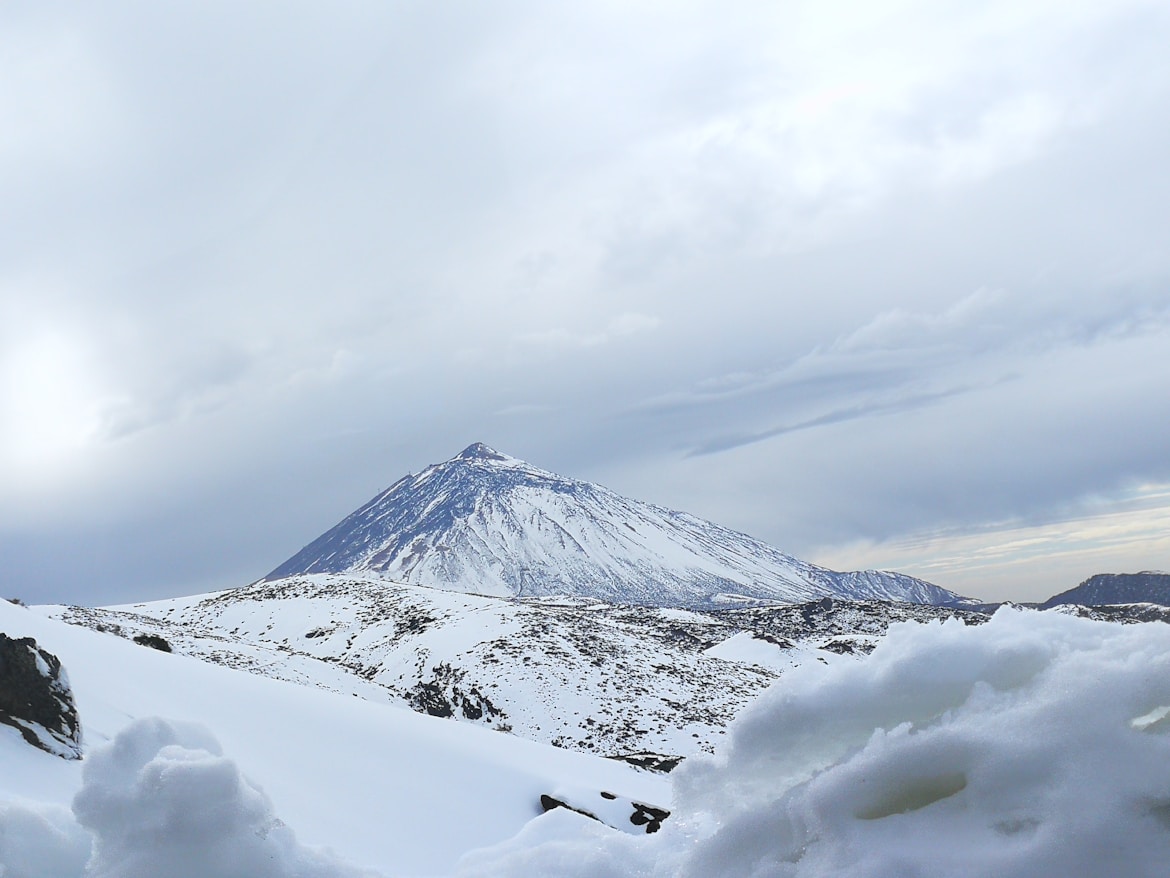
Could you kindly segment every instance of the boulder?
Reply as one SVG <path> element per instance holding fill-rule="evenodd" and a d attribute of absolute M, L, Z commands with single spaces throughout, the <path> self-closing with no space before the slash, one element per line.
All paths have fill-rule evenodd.
<path fill-rule="evenodd" d="M 38 646 L 33 638 L 11 638 L 0 632 L 0 722 L 17 729 L 28 744 L 65 759 L 80 759 L 82 755 L 80 724 L 67 676 L 58 658 Z"/>

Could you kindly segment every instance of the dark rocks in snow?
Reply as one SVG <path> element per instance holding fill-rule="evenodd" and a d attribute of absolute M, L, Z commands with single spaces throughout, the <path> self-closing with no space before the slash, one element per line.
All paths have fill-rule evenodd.
<path fill-rule="evenodd" d="M 437 717 L 446 718 L 455 716 L 453 706 L 446 696 L 441 685 L 435 682 L 419 682 L 409 694 L 409 700 L 416 711 Z"/>
<path fill-rule="evenodd" d="M 11 638 L 0 632 L 0 722 L 16 728 L 28 743 L 51 754 L 67 759 L 81 759 L 81 728 L 67 677 L 58 658 L 38 646 L 33 638 Z"/>
<path fill-rule="evenodd" d="M 364 577 L 323 576 L 286 579 L 215 594 L 180 609 L 144 606 L 142 614 L 87 608 L 64 608 L 61 619 L 99 629 L 118 626 L 126 638 L 145 633 L 163 635 L 179 652 L 254 673 L 302 682 L 307 674 L 327 687 L 365 697 L 373 692 L 425 714 L 484 726 L 574 750 L 619 758 L 650 771 L 666 771 L 682 756 L 714 749 L 729 721 L 782 673 L 781 669 L 725 660 L 706 651 L 742 632 L 776 648 L 777 657 L 792 649 L 791 664 L 818 656 L 832 660 L 829 651 L 807 652 L 811 647 L 855 637 L 858 656 L 894 622 L 934 620 L 957 616 L 969 622 L 983 622 L 988 616 L 966 609 L 883 601 L 814 600 L 805 604 L 738 606 L 706 611 L 680 611 L 572 598 L 511 600 L 478 596 L 454 597 L 443 591 Z M 287 599 L 314 605 L 314 616 L 284 619 L 279 609 Z M 239 629 L 241 616 L 253 619 L 247 632 Z M 469 639 L 468 625 L 480 634 Z"/>
<path fill-rule="evenodd" d="M 634 810 L 630 817 L 630 822 L 636 826 L 645 826 L 645 830 L 648 834 L 657 832 L 661 827 L 662 823 L 671 813 L 667 810 L 641 803 L 633 802 Z"/>
<path fill-rule="evenodd" d="M 683 760 L 682 756 L 645 752 L 622 754 L 609 757 L 616 760 L 625 762 L 636 767 L 655 772 L 668 773 L 678 766 Z"/>
<path fill-rule="evenodd" d="M 455 718 L 457 710 L 465 719 L 474 721 L 504 719 L 507 715 L 495 705 L 475 684 L 465 688 L 461 685 L 466 672 L 452 668 L 449 664 L 441 663 L 434 667 L 431 680 L 419 681 L 407 694 L 407 700 L 416 711 L 443 718 Z"/>
<path fill-rule="evenodd" d="M 630 825 L 642 829 L 647 835 L 661 830 L 662 822 L 671 815 L 669 810 L 631 800 L 621 799 L 613 793 L 602 791 L 598 795 L 605 801 L 600 805 L 611 819 L 616 810 L 607 803 L 616 802 L 618 810 L 623 807 L 628 810 L 628 821 Z M 617 829 L 622 829 L 587 808 L 547 794 L 541 794 L 540 803 L 544 813 L 560 807 Z"/>
<path fill-rule="evenodd" d="M 172 652 L 172 647 L 166 639 L 158 635 L 152 634 L 140 634 L 133 637 L 135 643 L 168 653 Z"/>
<path fill-rule="evenodd" d="M 865 639 L 845 636 L 837 636 L 821 644 L 816 648 L 842 655 L 866 655 L 873 651 L 875 644 Z"/>
<path fill-rule="evenodd" d="M 1151 622 L 1170 623 L 1170 606 L 1163 606 L 1152 603 L 1137 603 L 1088 606 L 1076 604 L 1058 604 L 1051 611 L 1069 614 L 1084 618 L 1128 624 Z"/>
<path fill-rule="evenodd" d="M 599 822 L 603 822 L 594 814 L 586 810 L 574 807 L 564 801 L 543 793 L 540 797 L 540 802 L 543 812 L 547 812 L 557 808 L 563 808 L 583 815 Z"/>

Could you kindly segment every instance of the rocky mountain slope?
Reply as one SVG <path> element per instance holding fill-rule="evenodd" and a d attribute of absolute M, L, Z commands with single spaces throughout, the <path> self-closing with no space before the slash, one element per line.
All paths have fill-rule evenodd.
<path fill-rule="evenodd" d="M 269 573 L 266 582 L 302 574 L 349 573 L 476 594 L 512 597 L 567 595 L 654 606 L 712 607 L 750 600 L 799 602 L 824 597 L 864 600 L 897 600 L 940 605 L 963 604 L 961 596 L 904 574 L 874 571 L 839 573 L 798 560 L 746 535 L 684 513 L 625 498 L 601 486 L 556 475 L 476 443 L 452 459 L 403 478 Z"/>
<path fill-rule="evenodd" d="M 1083 606 L 1100 606 L 1122 604 L 1146 603 L 1170 606 L 1170 574 L 1160 572 L 1145 571 L 1131 574 L 1097 574 L 1087 579 L 1074 588 L 1050 598 L 1040 606 L 1046 608 L 1064 604 L 1075 604 Z"/>

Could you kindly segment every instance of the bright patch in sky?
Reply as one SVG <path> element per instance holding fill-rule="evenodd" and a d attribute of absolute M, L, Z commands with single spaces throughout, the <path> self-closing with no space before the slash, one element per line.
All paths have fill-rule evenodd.
<path fill-rule="evenodd" d="M 4 425 L 0 440 L 0 468 L 10 486 L 35 487 L 60 475 L 60 468 L 83 450 L 96 434 L 98 426 L 99 387 L 81 343 L 64 332 L 47 331 L 17 343 L 0 358 L 0 420 Z"/>

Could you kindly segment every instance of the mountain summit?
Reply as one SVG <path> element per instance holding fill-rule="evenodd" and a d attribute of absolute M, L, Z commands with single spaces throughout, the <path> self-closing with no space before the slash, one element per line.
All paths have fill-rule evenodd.
<path fill-rule="evenodd" d="M 873 571 L 838 573 L 799 560 L 748 536 L 690 515 L 623 497 L 599 485 L 559 476 L 475 442 L 451 459 L 402 478 L 264 577 L 268 581 L 305 573 L 360 573 L 442 589 L 507 597 L 567 595 L 643 605 L 700 607 L 751 599 L 797 602 L 824 597 L 851 599 L 887 599 L 949 605 L 964 600 L 952 592 L 903 574 Z"/>

